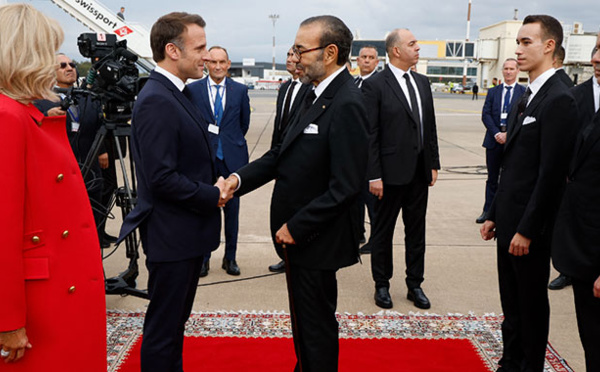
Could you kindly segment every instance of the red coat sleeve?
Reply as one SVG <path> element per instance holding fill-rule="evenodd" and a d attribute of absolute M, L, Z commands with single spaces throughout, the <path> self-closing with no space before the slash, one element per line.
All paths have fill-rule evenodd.
<path fill-rule="evenodd" d="M 0 306 L 0 332 L 11 331 L 25 326 L 26 319 L 26 305 L 23 260 L 24 219 L 25 187 L 25 157 L 27 130 L 27 120 L 32 120 L 23 107 L 19 104 L 2 96 L 0 103 L 0 159 L 2 159 L 4 171 L 2 177 L 2 192 L 0 192 L 0 205 L 2 209 L 0 216 L 0 236 L 4 237 L 0 248 L 0 284 L 2 288 Z"/>

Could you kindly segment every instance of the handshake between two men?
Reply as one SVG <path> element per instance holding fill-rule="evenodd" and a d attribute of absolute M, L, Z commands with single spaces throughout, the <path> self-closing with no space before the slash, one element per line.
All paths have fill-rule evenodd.
<path fill-rule="evenodd" d="M 230 201 L 234 196 L 235 191 L 238 189 L 239 183 L 239 179 L 236 175 L 232 174 L 226 179 L 220 176 L 214 186 L 220 190 L 220 197 L 218 203 L 218 207 L 224 207 L 226 203 Z M 276 233 L 276 242 L 280 244 L 295 244 L 295 241 L 291 235 L 287 226 L 287 224 L 283 224 L 283 225 Z"/>

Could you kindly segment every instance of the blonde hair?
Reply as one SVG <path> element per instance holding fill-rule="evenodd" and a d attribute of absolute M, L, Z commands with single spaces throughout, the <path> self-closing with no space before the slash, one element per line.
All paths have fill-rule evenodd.
<path fill-rule="evenodd" d="M 55 96 L 51 90 L 56 78 L 56 53 L 64 38 L 63 30 L 55 20 L 48 18 L 32 6 L 27 4 L 11 4 L 0 7 L 0 92 L 11 98 L 24 103 L 41 98 L 51 99 Z"/>

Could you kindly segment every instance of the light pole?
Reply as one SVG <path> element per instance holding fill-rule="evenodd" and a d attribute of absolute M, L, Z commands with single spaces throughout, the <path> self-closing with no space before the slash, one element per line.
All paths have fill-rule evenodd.
<path fill-rule="evenodd" d="M 463 49 L 464 60 L 463 75 L 463 81 L 462 83 L 464 88 L 466 86 L 467 76 L 468 62 L 466 52 L 467 44 L 469 40 L 470 34 L 470 26 L 471 8 L 472 0 L 469 0 L 468 10 L 467 21 L 467 30 L 465 43 Z"/>
<path fill-rule="evenodd" d="M 273 48 L 272 65 L 272 69 L 274 72 L 276 68 L 275 55 L 276 57 L 276 52 L 275 33 L 275 25 L 278 18 L 279 20 L 279 15 L 277 14 L 270 14 L 268 17 L 272 20 L 273 24 Z"/>

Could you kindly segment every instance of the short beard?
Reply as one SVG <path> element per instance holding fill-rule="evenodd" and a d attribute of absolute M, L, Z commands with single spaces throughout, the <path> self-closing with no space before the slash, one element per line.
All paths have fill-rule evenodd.
<path fill-rule="evenodd" d="M 307 75 L 306 73 L 302 76 L 300 77 L 300 81 L 305 84 L 309 84 L 315 81 L 321 81 L 323 76 L 325 76 L 325 69 L 322 60 L 311 66 L 311 70 Z"/>
<path fill-rule="evenodd" d="M 303 67 L 301 76 L 300 77 L 300 81 L 304 84 L 309 84 L 315 81 L 321 81 L 322 76 L 325 76 L 326 72 L 323 60 L 322 61 L 323 56 L 323 52 L 322 50 L 317 60 L 310 66 L 310 69 L 307 73 L 306 67 L 299 63 Z"/>

